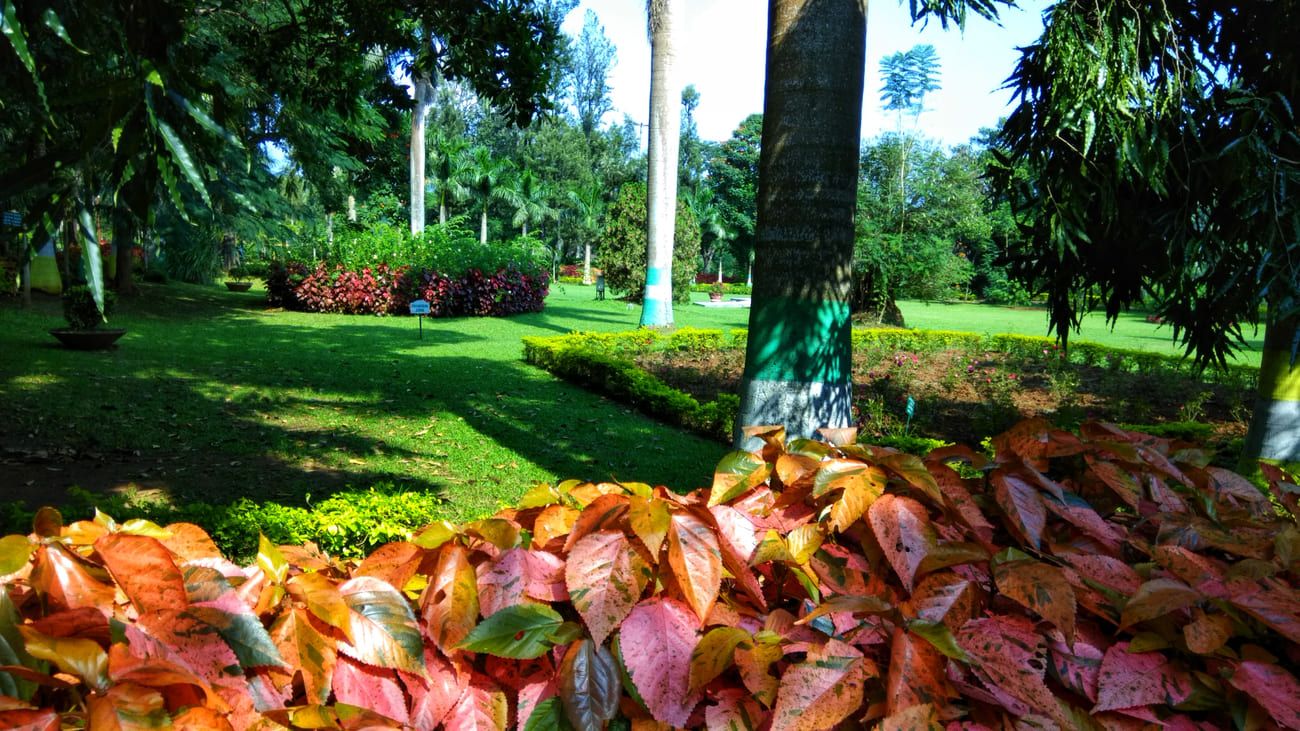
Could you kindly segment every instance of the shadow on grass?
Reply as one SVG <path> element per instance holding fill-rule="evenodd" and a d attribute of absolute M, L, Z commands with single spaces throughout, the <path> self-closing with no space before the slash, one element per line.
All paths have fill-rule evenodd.
<path fill-rule="evenodd" d="M 574 306 L 488 325 L 464 320 L 425 321 L 422 341 L 414 319 L 357 317 L 303 324 L 300 315 L 253 317 L 244 310 L 246 296 L 183 290 L 177 298 L 160 291 L 126 303 L 118 323 L 130 330 L 120 349 L 101 353 L 76 353 L 47 347 L 37 323 L 0 337 L 0 396 L 10 415 L 0 422 L 0 471 L 7 498 L 35 505 L 61 503 L 73 484 L 97 494 L 136 489 L 174 500 L 222 504 L 245 498 L 301 505 L 342 490 L 384 484 L 439 494 L 462 513 L 485 513 L 504 497 L 528 489 L 519 471 L 589 479 L 625 478 L 689 488 L 703 484 L 721 451 L 717 446 L 666 427 L 521 363 L 517 335 L 545 330 L 568 331 L 564 319 L 623 321 Z"/>

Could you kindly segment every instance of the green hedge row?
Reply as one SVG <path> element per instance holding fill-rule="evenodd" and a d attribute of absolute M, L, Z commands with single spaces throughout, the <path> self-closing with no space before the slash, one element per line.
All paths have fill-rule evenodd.
<path fill-rule="evenodd" d="M 73 486 L 62 508 L 69 515 L 93 514 L 100 510 L 119 519 L 145 519 L 161 525 L 180 522 L 199 524 L 207 531 L 223 554 L 240 561 L 256 555 L 260 533 L 276 544 L 301 545 L 312 542 L 331 555 L 355 558 L 364 556 L 385 543 L 410 539 L 412 531 L 446 515 L 446 501 L 430 493 L 405 490 L 383 483 L 370 489 L 342 491 L 306 507 L 288 506 L 270 502 L 257 502 L 244 498 L 228 504 L 196 503 L 175 504 L 126 496 L 94 494 Z M 9 533 L 30 531 L 34 511 L 11 502 L 2 513 L 0 532 Z"/>
<path fill-rule="evenodd" d="M 653 417 L 684 427 L 707 437 L 729 442 L 740 401 L 735 395 L 722 394 L 714 402 L 702 403 L 690 395 L 673 388 L 640 368 L 627 354 L 637 352 L 654 344 L 665 345 L 675 341 L 683 347 L 697 342 L 697 336 L 704 342 L 721 342 L 721 333 L 694 331 L 705 335 L 686 334 L 685 328 L 669 337 L 648 330 L 610 334 L 576 334 L 554 337 L 528 337 L 523 339 L 526 361 L 574 383 L 593 388 L 610 397 L 633 406 Z"/>

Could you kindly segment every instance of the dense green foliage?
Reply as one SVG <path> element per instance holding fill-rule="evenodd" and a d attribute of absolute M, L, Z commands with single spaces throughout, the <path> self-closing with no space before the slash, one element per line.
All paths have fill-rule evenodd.
<path fill-rule="evenodd" d="M 603 233 L 599 261 L 609 287 L 628 296 L 632 301 L 641 301 L 645 286 L 647 253 L 647 208 L 646 187 L 640 183 L 629 183 L 623 187 L 617 199 L 610 208 L 608 222 Z M 677 207 L 672 269 L 673 302 L 688 302 L 690 289 L 696 275 L 700 246 L 700 228 L 685 203 L 679 199 Z"/>
<path fill-rule="evenodd" d="M 102 309 L 96 302 L 91 290 L 83 285 L 67 288 L 61 297 L 64 317 L 70 328 L 77 330 L 88 330 L 98 328 L 111 313 L 115 305 L 115 295 L 111 292 L 105 292 Z"/>

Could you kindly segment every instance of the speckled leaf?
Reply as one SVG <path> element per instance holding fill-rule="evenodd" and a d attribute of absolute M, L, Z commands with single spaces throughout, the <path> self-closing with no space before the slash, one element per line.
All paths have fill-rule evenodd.
<path fill-rule="evenodd" d="M 486 618 L 510 606 L 533 601 L 526 596 L 527 573 L 527 551 L 515 548 L 504 551 L 497 558 L 480 564 L 476 570 L 480 614 Z"/>
<path fill-rule="evenodd" d="M 132 684 L 112 686 L 104 695 L 93 695 L 87 699 L 88 713 L 86 725 L 88 729 L 115 731 L 143 731 L 147 729 L 168 729 L 172 727 L 171 718 L 167 711 L 164 696 L 156 690 Z"/>
<path fill-rule="evenodd" d="M 886 714 L 893 715 L 913 706 L 924 704 L 941 704 L 953 694 L 946 677 L 945 671 L 947 660 L 930 642 L 899 627 L 894 630 L 891 640 L 888 676 L 885 683 L 886 695 Z"/>
<path fill-rule="evenodd" d="M 1102 482 L 1108 486 L 1127 504 L 1136 509 L 1142 496 L 1142 488 L 1133 476 L 1115 463 L 1087 455 L 1087 462 L 1092 471 Z"/>
<path fill-rule="evenodd" d="M 506 694 L 488 678 L 479 674 L 475 674 L 459 700 L 446 717 L 443 727 L 460 731 L 504 731 L 507 727 L 509 708 Z"/>
<path fill-rule="evenodd" d="M 782 677 L 773 716 L 772 731 L 816 731 L 833 728 L 861 706 L 863 701 L 863 688 L 866 676 L 862 652 L 849 645 L 831 638 L 824 646 L 810 649 L 805 660 L 788 668 Z"/>
<path fill-rule="evenodd" d="M 515 659 L 530 659 L 539 657 L 547 652 L 555 645 L 554 636 L 564 621 L 560 614 L 547 605 L 533 604 L 518 604 L 501 609 L 479 623 L 460 644 L 458 648 L 474 652 Z"/>
<path fill-rule="evenodd" d="M 162 609 L 180 609 L 187 605 L 184 579 L 173 559 L 172 553 L 160 541 L 149 537 L 119 534 L 105 535 L 95 542 L 95 549 L 119 586 L 140 612 Z"/>
<path fill-rule="evenodd" d="M 996 470 L 992 476 L 996 501 L 1008 519 L 1012 528 L 1035 548 L 1041 548 L 1041 539 L 1046 523 L 1046 508 L 1037 489 L 1020 477 L 1008 473 L 1003 470 Z"/>
<path fill-rule="evenodd" d="M 1065 636 L 1068 642 L 1073 642 L 1077 612 L 1077 604 L 1074 592 L 1063 572 L 1057 567 L 1035 560 L 998 562 L 994 569 L 994 577 L 998 591 L 1055 625 Z"/>
<path fill-rule="evenodd" d="M 786 541 L 792 561 L 801 565 L 806 565 L 824 541 L 825 537 L 820 526 L 816 524 L 806 524 L 789 531 L 786 537 Z"/>
<path fill-rule="evenodd" d="M 476 623 L 479 615 L 479 605 L 476 574 L 474 568 L 468 561 L 468 553 L 464 547 L 456 544 L 446 544 L 441 549 L 439 560 L 430 584 L 423 597 L 423 616 L 427 625 L 427 630 L 438 647 L 447 653 L 464 639 Z"/>
<path fill-rule="evenodd" d="M 1098 701 L 1091 712 L 1096 713 L 1107 710 L 1124 709 L 1167 703 L 1171 705 L 1180 702 L 1190 694 L 1191 687 L 1187 679 L 1171 669 L 1165 656 L 1157 652 L 1130 654 L 1128 642 L 1119 642 L 1108 648 L 1102 660 L 1098 689 Z"/>
<path fill-rule="evenodd" d="M 570 645 L 557 672 L 559 697 L 562 702 L 565 716 L 577 731 L 598 731 L 616 715 L 621 694 L 621 688 L 615 659 L 607 648 L 584 638 Z"/>
<path fill-rule="evenodd" d="M 883 455 L 879 460 L 880 465 L 904 480 L 909 485 L 923 494 L 937 506 L 943 505 L 944 501 L 937 482 L 927 469 L 922 461 L 913 455 L 902 453 Z"/>
<path fill-rule="evenodd" d="M 939 718 L 936 708 L 930 704 L 921 704 L 907 707 L 888 716 L 880 722 L 879 731 L 939 731 L 945 728 Z"/>
<path fill-rule="evenodd" d="M 286 585 L 290 595 L 305 604 L 307 610 L 323 622 L 340 630 L 346 638 L 351 638 L 351 613 L 335 582 L 319 572 L 312 572 L 297 575 L 291 578 Z"/>
<path fill-rule="evenodd" d="M 444 658 L 431 648 L 426 647 L 424 655 L 426 681 L 417 678 L 407 684 L 411 697 L 410 723 L 417 728 L 433 728 L 439 725 L 463 695 L 468 683 L 468 678 L 461 674 Z"/>
<path fill-rule="evenodd" d="M 565 578 L 572 604 L 583 619 L 597 645 L 601 645 L 627 616 L 640 598 L 649 576 L 648 568 L 621 531 L 607 530 L 589 534 L 576 543 L 566 563 Z"/>
<path fill-rule="evenodd" d="M 1043 680 L 1046 663 L 1046 648 L 1043 637 L 1034 628 L 1031 622 L 1023 617 L 993 615 L 968 621 L 957 634 L 957 642 L 975 662 L 975 672 L 987 683 L 1028 706 L 1038 713 L 1055 718 L 1059 713 L 1056 699 Z"/>
<path fill-rule="evenodd" d="M 1231 618 L 1224 614 L 1209 614 L 1196 610 L 1194 620 L 1183 627 L 1184 638 L 1190 651 L 1200 654 L 1213 654 L 1231 638 L 1233 630 L 1233 623 Z"/>
<path fill-rule="evenodd" d="M 708 502 L 709 506 L 726 503 L 765 481 L 770 474 L 771 466 L 758 454 L 742 451 L 733 451 L 724 456 L 716 466 Z"/>
<path fill-rule="evenodd" d="M 783 652 L 780 645 L 758 643 L 751 649 L 738 648 L 735 653 L 735 661 L 744 685 L 754 698 L 765 706 L 770 707 L 774 704 L 780 681 L 771 673 L 771 666 L 783 657 Z"/>
<path fill-rule="evenodd" d="M 571 551 L 576 543 L 588 534 L 605 529 L 619 529 L 619 524 L 629 513 L 630 497 L 619 494 L 603 494 L 595 499 L 583 509 L 569 534 L 564 548 L 565 552 Z"/>
<path fill-rule="evenodd" d="M 405 696 L 393 670 L 376 668 L 342 657 L 339 661 L 333 676 L 332 688 L 337 702 L 361 707 L 404 724 L 408 723 L 409 719 Z"/>
<path fill-rule="evenodd" d="M 566 536 L 572 529 L 581 511 L 562 505 L 552 505 L 547 507 L 538 515 L 533 527 L 533 546 L 538 547 L 544 547 L 554 539 Z"/>
<path fill-rule="evenodd" d="M 831 485 L 831 489 L 841 488 L 842 492 L 831 506 L 829 528 L 835 532 L 843 532 L 865 514 L 869 508 L 884 492 L 887 478 L 883 470 L 874 467 L 867 468 L 836 480 Z"/>
<path fill-rule="evenodd" d="M 737 627 L 715 627 L 707 632 L 694 649 L 691 656 L 689 686 L 692 691 L 699 690 L 719 676 L 734 663 L 734 650 L 753 641 L 750 633 Z"/>
<path fill-rule="evenodd" d="M 289 665 L 301 672 L 306 697 L 311 703 L 323 704 L 327 702 L 332 683 L 333 672 L 337 662 L 337 649 L 334 641 L 321 634 L 312 624 L 306 612 L 300 609 L 294 609 L 280 616 L 272 627 L 270 633 L 281 656 Z"/>
<path fill-rule="evenodd" d="M 352 640 L 338 643 L 340 652 L 350 657 L 378 667 L 401 670 L 418 675 L 423 673 L 423 642 L 418 623 L 409 603 L 403 595 L 387 583 L 372 577 L 356 577 L 339 586 L 339 591 L 352 612 Z"/>
<path fill-rule="evenodd" d="M 638 604 L 623 623 L 620 632 L 620 645 L 623 662 L 637 691 L 656 720 L 683 727 L 701 696 L 688 690 L 691 654 L 697 643 L 698 619 L 690 607 L 671 598 L 653 598 Z"/>
<path fill-rule="evenodd" d="M 654 560 L 658 562 L 661 547 L 666 539 L 670 523 L 670 517 L 667 502 L 656 498 L 641 498 L 636 496 L 629 498 L 629 522 L 634 533 L 650 553 Z"/>
<path fill-rule="evenodd" d="M 690 513 L 678 513 L 671 516 L 668 538 L 668 559 L 678 585 L 702 625 L 717 598 L 721 586 L 722 563 L 718 538 L 712 526 Z"/>
<path fill-rule="evenodd" d="M 756 700 L 743 689 L 729 688 L 717 693 L 716 705 L 710 705 L 705 712 L 705 723 L 708 731 L 756 731 L 761 728 L 768 714 Z"/>
<path fill-rule="evenodd" d="M 1238 664 L 1229 680 L 1232 686 L 1246 693 L 1268 712 L 1283 728 L 1300 729 L 1300 683 L 1288 670 L 1276 664 L 1246 661 Z"/>
<path fill-rule="evenodd" d="M 911 591 L 920 565 L 935 542 L 934 532 L 924 507 L 914 499 L 887 494 L 875 501 L 868 510 L 868 519 L 875 536 L 889 563 L 899 577 L 905 589 Z"/>
<path fill-rule="evenodd" d="M 954 632 L 975 615 L 976 587 L 969 581 L 951 572 L 941 572 L 928 575 L 919 583 L 908 600 L 902 606 L 903 611 L 908 616 L 946 624 Z"/>
<path fill-rule="evenodd" d="M 1201 600 L 1203 595 L 1180 581 L 1168 578 L 1156 578 L 1143 583 L 1125 605 L 1121 617 L 1120 628 L 1129 627 L 1140 622 L 1154 619 L 1189 606 Z"/>

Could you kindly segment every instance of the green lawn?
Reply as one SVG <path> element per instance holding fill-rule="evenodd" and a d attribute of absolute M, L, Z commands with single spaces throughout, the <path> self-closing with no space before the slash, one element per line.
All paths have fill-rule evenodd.
<path fill-rule="evenodd" d="M 640 308 L 615 300 L 595 301 L 592 287 L 555 286 L 544 313 L 501 319 L 426 320 L 420 341 L 415 319 L 313 315 L 266 310 L 261 293 L 234 294 L 214 287 L 144 285 L 142 296 L 122 301 L 112 325 L 129 328 L 118 349 L 101 353 L 69 352 L 54 346 L 45 330 L 62 324 L 56 298 L 43 298 L 29 311 L 10 301 L 0 304 L 0 469 L 9 497 L 56 503 L 73 483 L 94 491 L 146 490 L 165 498 L 220 503 L 241 497 L 301 504 L 345 488 L 383 484 L 433 491 L 447 499 L 449 518 L 479 516 L 511 501 L 538 480 L 623 478 L 687 489 L 704 485 L 724 448 L 669 427 L 526 366 L 520 360 L 522 336 L 575 330 L 614 331 L 636 328 Z M 903 303 L 909 322 L 925 327 L 1044 334 L 1043 313 L 973 306 Z M 1170 350 L 1167 338 L 1139 318 L 1124 318 L 1115 334 L 1090 323 L 1082 337 L 1129 347 Z M 678 325 L 726 329 L 745 326 L 748 310 L 682 306 L 676 312 Z"/>

